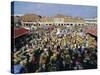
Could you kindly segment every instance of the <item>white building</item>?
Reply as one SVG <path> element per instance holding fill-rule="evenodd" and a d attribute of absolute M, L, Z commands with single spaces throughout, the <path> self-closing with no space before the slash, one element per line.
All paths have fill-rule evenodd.
<path fill-rule="evenodd" d="M 89 18 L 85 19 L 85 24 L 89 26 L 97 26 L 97 17 L 93 18 Z"/>
<path fill-rule="evenodd" d="M 73 26 L 83 26 L 85 23 L 84 19 L 83 19 L 79 17 L 71 17 L 62 15 L 52 16 L 43 16 L 39 17 L 41 16 L 34 14 L 26 14 L 22 16 L 21 17 L 21 23 L 23 27 L 31 29 L 31 28 L 38 27 L 43 25 L 50 26 L 48 25 L 61 26 L 66 26 L 64 27 Z"/>

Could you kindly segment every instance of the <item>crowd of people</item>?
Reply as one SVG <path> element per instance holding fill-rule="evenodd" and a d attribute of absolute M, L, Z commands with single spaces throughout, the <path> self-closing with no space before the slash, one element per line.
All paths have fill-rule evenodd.
<path fill-rule="evenodd" d="M 16 49 L 14 53 L 13 54 L 13 61 L 12 59 L 13 65 L 14 73 L 26 73 L 43 72 L 58 71 L 75 70 L 89 69 L 93 69 L 97 68 L 97 45 L 95 43 L 95 39 L 88 34 L 83 32 L 81 28 L 77 29 L 73 28 L 66 29 L 66 32 L 64 34 L 60 34 L 63 31 L 63 29 L 60 30 L 59 34 L 56 34 L 57 32 L 57 28 L 53 28 L 55 29 L 49 31 L 48 29 L 41 29 L 33 30 L 32 34 L 31 35 L 24 38 L 23 37 L 21 48 L 14 48 Z"/>

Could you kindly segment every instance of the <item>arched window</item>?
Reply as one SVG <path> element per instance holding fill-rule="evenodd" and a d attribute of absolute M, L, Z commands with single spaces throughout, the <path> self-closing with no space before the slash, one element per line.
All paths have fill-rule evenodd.
<path fill-rule="evenodd" d="M 59 26 L 61 25 L 59 24 L 58 24 Z"/>
<path fill-rule="evenodd" d="M 49 25 L 51 25 L 50 23 Z"/>
<path fill-rule="evenodd" d="M 78 24 L 79 26 L 81 25 L 79 24 Z"/>
<path fill-rule="evenodd" d="M 69 24 L 72 26 L 73 26 L 73 24 Z"/>

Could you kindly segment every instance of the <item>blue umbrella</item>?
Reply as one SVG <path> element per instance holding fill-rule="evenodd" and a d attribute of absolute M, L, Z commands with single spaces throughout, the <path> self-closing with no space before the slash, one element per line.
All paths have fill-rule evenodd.
<path fill-rule="evenodd" d="M 17 64 L 15 65 L 14 66 L 14 73 L 20 73 L 20 71 L 22 68 L 21 64 Z"/>

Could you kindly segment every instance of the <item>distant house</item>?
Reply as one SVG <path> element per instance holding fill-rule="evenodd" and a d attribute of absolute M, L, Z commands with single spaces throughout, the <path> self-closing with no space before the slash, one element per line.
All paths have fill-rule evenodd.
<path fill-rule="evenodd" d="M 33 25 L 34 26 L 37 25 L 41 17 L 41 16 L 34 14 L 24 14 L 24 15 L 20 17 L 22 26 L 25 28 L 31 29 Z"/>
<path fill-rule="evenodd" d="M 85 19 L 85 24 L 89 26 L 97 26 L 97 17 L 93 17 L 95 18 L 89 18 Z"/>
<path fill-rule="evenodd" d="M 97 25 L 97 18 L 85 19 L 84 19 L 80 17 L 76 17 L 68 16 L 60 14 L 58 14 L 54 16 L 42 16 L 35 14 L 26 14 L 22 15 L 20 17 L 18 16 L 16 16 L 14 21 L 16 26 L 19 25 L 20 25 L 21 22 L 21 26 L 27 29 L 33 29 L 34 27 L 34 30 L 37 26 L 40 27 L 41 27 L 45 25 L 46 26 L 54 25 L 55 26 L 66 26 L 64 27 L 72 26 L 76 26 L 91 25 Z"/>
<path fill-rule="evenodd" d="M 43 25 L 50 25 L 63 26 L 69 26 L 72 25 L 70 26 L 79 25 L 84 25 L 85 22 L 82 18 L 78 17 L 65 16 L 65 15 L 58 14 L 55 16 L 42 16 L 42 18 L 40 20 L 40 24 Z"/>

